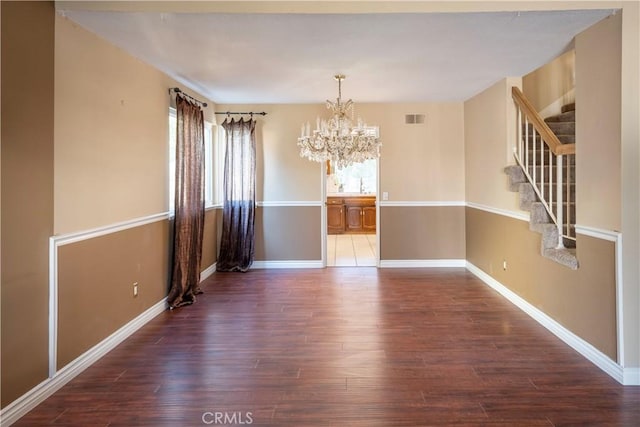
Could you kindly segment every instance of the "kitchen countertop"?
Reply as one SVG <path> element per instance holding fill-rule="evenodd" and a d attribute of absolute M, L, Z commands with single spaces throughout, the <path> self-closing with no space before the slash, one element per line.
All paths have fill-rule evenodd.
<path fill-rule="evenodd" d="M 376 193 L 354 193 L 356 192 L 351 193 L 345 192 L 341 192 L 343 193 L 327 193 L 327 197 L 376 197 Z"/>

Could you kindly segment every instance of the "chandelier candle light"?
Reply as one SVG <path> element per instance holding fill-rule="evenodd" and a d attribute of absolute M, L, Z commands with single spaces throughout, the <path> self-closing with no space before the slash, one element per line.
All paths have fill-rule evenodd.
<path fill-rule="evenodd" d="M 332 117 L 327 121 L 316 118 L 316 129 L 311 132 L 309 122 L 302 125 L 300 137 L 297 144 L 300 148 L 300 155 L 312 161 L 321 162 L 332 161 L 339 169 L 355 163 L 359 163 L 369 159 L 375 159 L 379 157 L 380 142 L 378 128 L 373 126 L 367 126 L 359 117 L 356 126 L 352 126 L 354 104 L 351 99 L 343 103 L 341 99 L 341 83 L 346 77 L 340 74 L 333 77 L 338 81 L 338 95 L 336 102 L 326 101 L 326 107 L 332 111 Z"/>

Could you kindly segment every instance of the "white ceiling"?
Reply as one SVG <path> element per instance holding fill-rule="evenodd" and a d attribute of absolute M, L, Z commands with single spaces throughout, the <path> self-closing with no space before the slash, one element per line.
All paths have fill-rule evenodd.
<path fill-rule="evenodd" d="M 452 13 L 295 14 L 275 13 L 179 13 L 58 10 L 67 17 L 217 103 L 318 103 L 337 95 L 337 85 L 333 78 L 336 73 L 346 74 L 347 78 L 343 84 L 343 98 L 352 98 L 357 102 L 421 102 L 464 101 L 506 76 L 522 76 L 548 62 L 569 48 L 575 35 L 610 14 L 611 10 Z"/>

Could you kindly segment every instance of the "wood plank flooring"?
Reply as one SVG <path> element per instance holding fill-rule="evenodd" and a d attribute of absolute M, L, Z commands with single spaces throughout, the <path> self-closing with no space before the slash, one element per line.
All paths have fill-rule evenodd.
<path fill-rule="evenodd" d="M 298 426 L 428 426 L 432 425 L 541 426 L 587 425 L 640 426 L 640 387 L 623 387 L 463 269 L 415 269 L 335 268 L 312 270 L 254 270 L 247 273 L 216 273 L 208 279 L 195 305 L 163 313 L 16 423 L 20 426 L 186 426 L 215 425 Z"/>

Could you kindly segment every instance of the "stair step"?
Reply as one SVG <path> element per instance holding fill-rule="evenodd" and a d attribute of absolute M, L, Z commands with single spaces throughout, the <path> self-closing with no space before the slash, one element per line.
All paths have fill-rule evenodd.
<path fill-rule="evenodd" d="M 548 127 L 551 129 L 554 134 L 566 134 L 568 135 L 575 134 L 575 121 L 552 121 L 547 123 Z M 530 124 L 522 124 L 522 134 L 523 138 L 527 136 L 531 137 L 533 135 L 539 135 L 539 132 L 535 131 L 533 125 L 529 123 Z"/>
<path fill-rule="evenodd" d="M 576 245 L 576 240 L 573 239 L 563 238 L 563 243 L 566 249 L 574 249 L 575 251 Z M 573 235 L 575 238 L 575 233 Z"/>
<path fill-rule="evenodd" d="M 575 111 L 576 107 L 575 106 L 575 102 L 564 105 L 561 109 L 562 114 L 563 113 L 571 111 Z"/>
<path fill-rule="evenodd" d="M 511 165 L 504 168 L 504 172 L 508 175 L 509 191 L 515 192 L 519 192 L 519 185 L 522 183 L 526 183 L 527 179 L 522 169 L 519 165 Z"/>
<path fill-rule="evenodd" d="M 528 212 L 531 208 L 532 203 L 539 201 L 533 187 L 529 182 L 519 184 L 519 208 Z"/>
<path fill-rule="evenodd" d="M 557 135 L 575 135 L 575 122 L 562 122 L 549 122 L 547 123 L 550 129 Z"/>
<path fill-rule="evenodd" d="M 553 222 L 542 202 L 535 201 L 529 204 L 530 217 L 529 226 L 530 230 L 544 234 L 547 230 L 548 226 L 558 227 Z M 575 237 L 575 224 L 563 224 L 563 235 Z M 549 237 L 550 244 L 554 247 L 557 245 L 557 232 L 555 237 Z"/>
<path fill-rule="evenodd" d="M 578 261 L 573 250 L 565 248 L 549 248 L 543 250 L 543 256 L 568 267 L 574 270 L 578 269 Z"/>
<path fill-rule="evenodd" d="M 541 159 L 544 159 L 544 163 L 548 165 L 550 161 L 552 166 L 556 166 L 556 156 L 551 156 L 551 160 L 549 159 L 549 149 L 545 147 L 542 151 L 539 149 L 534 150 L 533 148 L 529 148 L 527 152 L 527 158 L 522 161 L 527 160 L 528 164 L 532 166 L 535 157 L 536 165 L 538 165 L 541 163 Z M 564 155 L 563 158 L 563 167 L 566 167 L 568 165 L 575 165 L 575 155 Z"/>
<path fill-rule="evenodd" d="M 548 179 L 549 175 L 549 169 L 551 171 L 551 175 L 554 182 L 557 178 L 557 168 L 555 165 L 551 165 L 546 164 L 545 166 L 536 165 L 535 168 L 531 165 L 527 168 L 529 174 L 533 177 L 534 168 L 535 170 L 536 177 L 544 176 L 545 179 Z M 574 167 L 565 165 L 562 169 L 563 169 L 563 180 L 566 182 L 569 176 L 572 183 L 575 179 Z"/>
<path fill-rule="evenodd" d="M 571 135 L 556 135 L 559 140 L 562 144 L 571 144 L 576 142 L 576 138 L 575 134 Z"/>
<path fill-rule="evenodd" d="M 530 226 L 538 224 L 549 223 L 552 221 L 543 203 L 541 202 L 533 202 L 530 207 Z"/>
<path fill-rule="evenodd" d="M 575 240 L 562 237 L 564 248 L 557 248 L 559 237 L 558 227 L 551 221 L 551 218 L 543 204 L 539 200 L 531 184 L 527 182 L 524 173 L 519 165 L 512 165 L 504 168 L 505 173 L 508 175 L 510 191 L 514 191 L 517 187 L 519 194 L 520 209 L 530 211 L 529 229 L 541 233 L 541 255 L 554 261 L 573 269 L 578 269 L 578 261 L 575 255 Z M 563 234 L 575 237 L 575 224 L 565 224 L 563 227 Z M 575 202 L 569 202 L 570 213 L 570 218 L 575 219 Z M 553 203 L 551 206 L 553 212 L 557 203 Z M 553 167 L 554 174 L 557 169 Z M 563 168 L 566 172 L 569 168 Z M 543 169 L 548 170 L 549 166 Z"/>
<path fill-rule="evenodd" d="M 544 121 L 548 123 L 553 122 L 560 122 L 571 121 L 575 122 L 575 110 L 571 110 L 566 112 L 545 118 Z"/>
<path fill-rule="evenodd" d="M 575 134 L 571 135 L 557 134 L 556 135 L 561 144 L 568 144 L 575 143 L 576 139 Z M 523 141 L 528 140 L 530 146 L 533 145 L 534 137 L 533 133 L 528 135 L 523 135 L 522 137 Z M 541 138 L 539 134 L 535 134 L 535 143 L 537 146 L 540 144 Z"/>
<path fill-rule="evenodd" d="M 576 215 L 576 211 L 575 202 L 569 202 L 569 210 L 568 214 L 571 221 L 571 222 L 575 222 Z M 554 202 L 550 204 L 550 205 L 552 212 L 556 213 L 556 203 Z M 564 213 L 565 223 L 566 221 L 567 212 L 566 209 L 566 205 L 564 209 Z M 569 230 L 564 230 L 565 234 L 569 234 Z M 562 203 L 565 204 L 567 203 Z"/>
<path fill-rule="evenodd" d="M 540 182 L 536 182 L 537 186 L 539 190 L 543 195 L 545 199 L 549 200 L 549 190 L 553 191 L 553 199 L 555 199 L 557 190 L 555 184 L 552 186 L 546 183 L 541 185 Z M 562 188 L 563 186 L 563 201 L 570 197 L 573 198 L 575 197 L 575 182 L 567 183 L 563 183 Z M 569 189 L 566 188 L 569 186 Z"/>
<path fill-rule="evenodd" d="M 558 230 L 555 224 L 551 223 L 544 224 L 539 224 L 537 227 L 542 236 L 541 239 L 541 251 L 543 254 L 545 249 L 553 248 L 557 247 L 559 235 Z"/>

